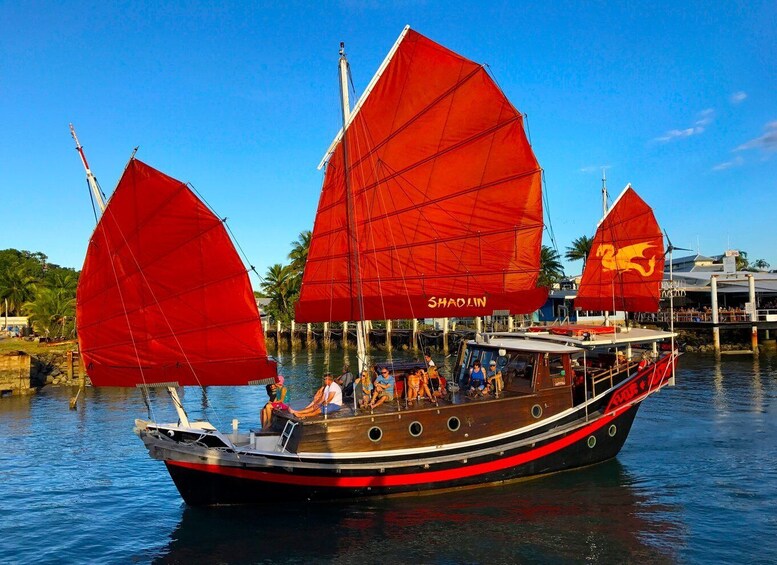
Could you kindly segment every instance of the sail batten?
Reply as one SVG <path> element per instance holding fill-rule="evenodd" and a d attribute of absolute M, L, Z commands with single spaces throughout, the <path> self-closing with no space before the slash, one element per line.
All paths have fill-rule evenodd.
<path fill-rule="evenodd" d="M 128 165 L 90 241 L 77 293 L 77 322 L 80 347 L 88 375 L 96 386 L 136 386 L 175 382 L 180 385 L 238 385 L 271 377 L 276 373 L 275 362 L 267 357 L 258 311 L 246 270 L 236 251 L 222 222 L 185 184 L 133 159 Z"/>
<path fill-rule="evenodd" d="M 574 303 L 576 308 L 607 311 L 618 310 L 633 312 L 653 312 L 658 310 L 661 284 L 665 257 L 662 233 L 651 208 L 639 196 L 629 184 L 620 195 L 598 226 Z"/>
<path fill-rule="evenodd" d="M 297 322 L 368 319 L 486 315 L 498 309 L 527 314 L 542 305 L 548 291 L 536 288 L 543 226 L 541 170 L 525 135 L 522 116 L 511 104 L 481 65 L 466 59 L 409 29 L 357 113 L 351 116 L 341 143 L 337 143 L 328 161 L 296 313 Z"/>

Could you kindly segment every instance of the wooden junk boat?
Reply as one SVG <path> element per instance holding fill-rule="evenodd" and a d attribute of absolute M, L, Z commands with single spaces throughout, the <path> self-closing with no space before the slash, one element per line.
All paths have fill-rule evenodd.
<path fill-rule="evenodd" d="M 486 485 L 593 464 L 614 457 L 623 445 L 642 400 L 671 382 L 676 352 L 657 354 L 650 364 L 621 363 L 601 373 L 587 361 L 588 347 L 514 335 L 481 335 L 461 348 L 448 390 L 437 401 L 397 399 L 371 411 L 345 406 L 335 414 L 300 420 L 287 411 L 275 410 L 269 428 L 226 433 L 205 421 L 190 421 L 175 388 L 182 386 L 269 384 L 276 374 L 276 363 L 267 356 L 258 313 L 245 269 L 221 222 L 186 185 L 132 158 L 92 235 L 78 290 L 78 331 L 84 363 L 95 386 L 167 386 L 179 416 L 175 423 L 136 420 L 136 431 L 153 458 L 163 461 L 186 503 L 193 505 L 255 503 L 384 495 Z M 482 67 L 406 28 L 352 111 L 347 92 L 347 62 L 341 48 L 340 66 L 344 125 L 325 157 L 326 171 L 296 314 L 298 322 L 357 321 L 359 368 L 371 368 L 364 340 L 365 320 L 481 316 L 507 310 L 514 314 L 533 312 L 544 303 L 548 290 L 537 287 L 543 223 L 541 170 L 524 133 L 523 119 Z M 498 396 L 468 396 L 464 380 L 474 362 L 498 362 L 505 388 Z M 614 279 L 642 273 L 617 263 L 610 273 Z M 649 307 L 657 309 L 658 284 L 651 281 L 639 287 L 654 297 Z M 671 336 L 658 333 L 643 337 L 647 343 Z M 662 249 L 650 255 L 663 261 Z"/>

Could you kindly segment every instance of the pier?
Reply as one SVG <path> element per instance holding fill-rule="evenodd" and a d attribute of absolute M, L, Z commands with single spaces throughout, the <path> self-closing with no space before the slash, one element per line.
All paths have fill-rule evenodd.
<path fill-rule="evenodd" d="M 365 322 L 368 340 L 368 348 L 387 351 L 396 349 L 432 351 L 447 354 L 452 351 L 456 351 L 461 341 L 473 339 L 478 331 L 510 331 L 529 324 L 530 320 L 529 316 L 494 316 L 485 318 L 472 318 L 455 321 L 441 319 L 431 324 L 426 324 L 419 320 L 389 320 Z M 293 322 L 286 324 L 276 321 L 263 320 L 263 324 L 269 350 L 305 349 L 328 348 L 332 347 L 345 349 L 356 348 L 356 324 L 352 322 L 307 324 L 297 324 Z"/>

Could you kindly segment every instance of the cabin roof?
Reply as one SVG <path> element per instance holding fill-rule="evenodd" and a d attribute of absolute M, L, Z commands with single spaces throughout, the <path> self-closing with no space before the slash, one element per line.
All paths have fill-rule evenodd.
<path fill-rule="evenodd" d="M 494 337 L 485 342 L 480 342 L 472 340 L 468 342 L 468 347 L 502 348 L 522 352 L 553 353 L 553 354 L 574 353 L 581 351 L 579 347 L 573 347 L 562 344 L 549 341 L 532 340 L 517 336 L 513 337 L 500 336 Z"/>

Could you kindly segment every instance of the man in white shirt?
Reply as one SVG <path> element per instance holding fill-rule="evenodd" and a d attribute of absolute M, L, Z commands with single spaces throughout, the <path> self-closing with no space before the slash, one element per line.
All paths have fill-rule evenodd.
<path fill-rule="evenodd" d="M 334 382 L 331 374 L 327 373 L 324 377 L 324 384 L 317 392 L 312 402 L 300 411 L 291 410 L 291 413 L 298 418 L 302 419 L 320 414 L 326 415 L 331 414 L 340 410 L 342 403 L 342 390 L 340 386 Z"/>

